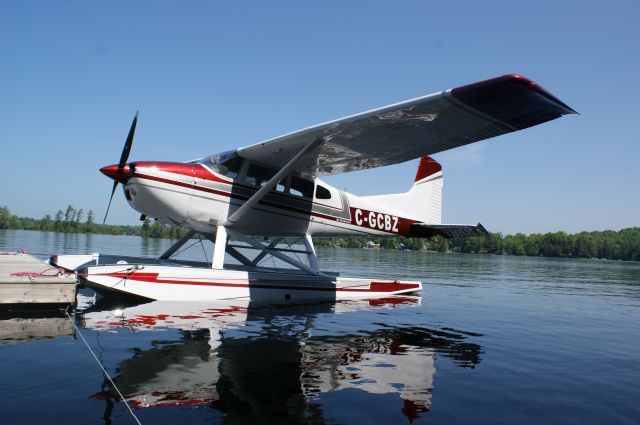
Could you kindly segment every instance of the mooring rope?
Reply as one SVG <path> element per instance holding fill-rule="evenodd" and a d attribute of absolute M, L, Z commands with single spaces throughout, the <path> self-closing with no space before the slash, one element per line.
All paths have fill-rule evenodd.
<path fill-rule="evenodd" d="M 30 272 L 26 271 L 14 272 L 9 275 L 19 277 L 27 277 L 32 280 L 38 277 L 51 278 L 67 275 L 66 271 L 62 268 L 55 267 L 51 267 L 39 272 Z M 54 272 L 56 274 L 50 274 Z"/>
<path fill-rule="evenodd" d="M 65 313 L 78 334 L 102 371 L 103 373 L 124 403 L 135 422 L 139 425 L 142 425 L 140 421 L 135 414 L 129 405 L 129 404 L 114 382 L 110 376 L 107 371 L 100 362 L 98 358 L 82 334 L 67 310 L 65 310 Z"/>

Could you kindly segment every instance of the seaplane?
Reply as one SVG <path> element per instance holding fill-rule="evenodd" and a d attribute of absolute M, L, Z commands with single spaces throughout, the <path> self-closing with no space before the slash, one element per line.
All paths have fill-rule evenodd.
<path fill-rule="evenodd" d="M 186 162 L 128 161 L 139 114 L 134 117 L 119 162 L 99 170 L 114 181 L 107 213 L 118 185 L 122 185 L 126 200 L 134 210 L 161 223 L 186 229 L 187 233 L 158 258 L 152 259 L 96 254 L 59 255 L 51 258 L 52 264 L 77 272 L 80 281 L 100 293 L 128 294 L 153 300 L 184 301 L 232 299 L 257 299 L 282 300 L 316 298 L 347 299 L 380 297 L 419 292 L 422 288 L 422 282 L 370 277 L 346 277 L 320 269 L 313 242 L 314 237 L 381 237 L 453 238 L 488 235 L 483 225 L 442 224 L 441 220 L 443 175 L 441 165 L 430 156 L 437 153 L 544 123 L 576 112 L 536 83 L 522 76 L 511 74 L 423 96 L 310 127 L 248 146 Z M 417 159 L 419 163 L 413 183 L 407 192 L 361 197 L 341 190 L 320 180 L 325 176 L 397 164 Z M 212 261 L 196 262 L 171 258 L 194 237 L 213 242 Z M 264 261 L 267 257 L 278 262 L 266 267 Z"/>

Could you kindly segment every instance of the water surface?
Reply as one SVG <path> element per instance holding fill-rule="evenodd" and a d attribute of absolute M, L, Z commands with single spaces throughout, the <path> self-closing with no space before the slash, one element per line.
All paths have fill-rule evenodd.
<path fill-rule="evenodd" d="M 640 264 L 624 262 L 318 248 L 320 267 L 347 275 L 423 280 L 422 298 L 277 306 L 232 302 L 196 303 L 151 303 L 134 306 L 98 304 L 75 317 L 76 324 L 142 423 L 319 424 L 421 423 L 452 424 L 639 424 L 638 385 L 640 378 Z M 0 406 L 5 424 L 56 422 L 70 424 L 135 423 L 67 319 L 60 317 L 1 317 L 0 326 Z M 21 231 L 0 231 L 0 251 L 23 249 L 38 253 L 106 252 L 158 256 L 172 241 L 143 239 L 133 236 L 75 235 Z"/>

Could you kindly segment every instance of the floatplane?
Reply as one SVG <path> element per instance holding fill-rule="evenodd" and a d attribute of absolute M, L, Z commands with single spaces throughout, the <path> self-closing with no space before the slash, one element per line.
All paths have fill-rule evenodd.
<path fill-rule="evenodd" d="M 81 282 L 101 292 L 125 293 L 156 300 L 273 299 L 328 298 L 337 299 L 370 298 L 418 292 L 422 282 L 345 276 L 320 270 L 312 237 L 391 236 L 429 238 L 436 236 L 447 238 L 488 235 L 482 225 L 441 224 L 442 168 L 430 155 L 543 123 L 576 112 L 532 81 L 518 75 L 507 75 L 398 103 L 307 128 L 249 146 L 187 162 L 128 161 L 138 117 L 134 117 L 118 164 L 103 167 L 100 171 L 114 181 L 107 213 L 118 185 L 122 185 L 128 204 L 145 217 L 155 218 L 158 222 L 187 229 L 187 233 L 157 259 L 89 254 L 61 255 L 50 258 L 54 265 L 77 271 Z M 396 164 L 419 158 L 419 164 L 413 184 L 407 192 L 372 196 L 358 196 L 335 188 L 319 179 L 324 176 Z M 172 258 L 187 242 L 196 237 L 214 242 L 211 261 L 195 262 Z M 265 258 L 276 259 L 281 266 L 264 267 Z"/>

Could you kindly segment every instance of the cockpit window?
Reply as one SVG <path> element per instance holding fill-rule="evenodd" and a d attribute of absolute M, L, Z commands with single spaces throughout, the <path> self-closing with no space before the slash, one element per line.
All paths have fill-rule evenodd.
<path fill-rule="evenodd" d="M 318 184 L 316 187 L 316 199 L 331 199 L 331 193 L 328 189 L 323 186 Z"/>
<path fill-rule="evenodd" d="M 240 171 L 243 162 L 243 158 L 237 155 L 229 158 L 222 162 L 219 167 L 220 169 L 220 173 L 230 178 L 235 179 L 238 175 Z"/>
<path fill-rule="evenodd" d="M 234 179 L 238 176 L 243 162 L 243 158 L 237 155 L 236 151 L 228 151 L 222 153 L 213 155 L 198 161 L 197 162 L 205 165 L 220 174 L 228 177 Z"/>

